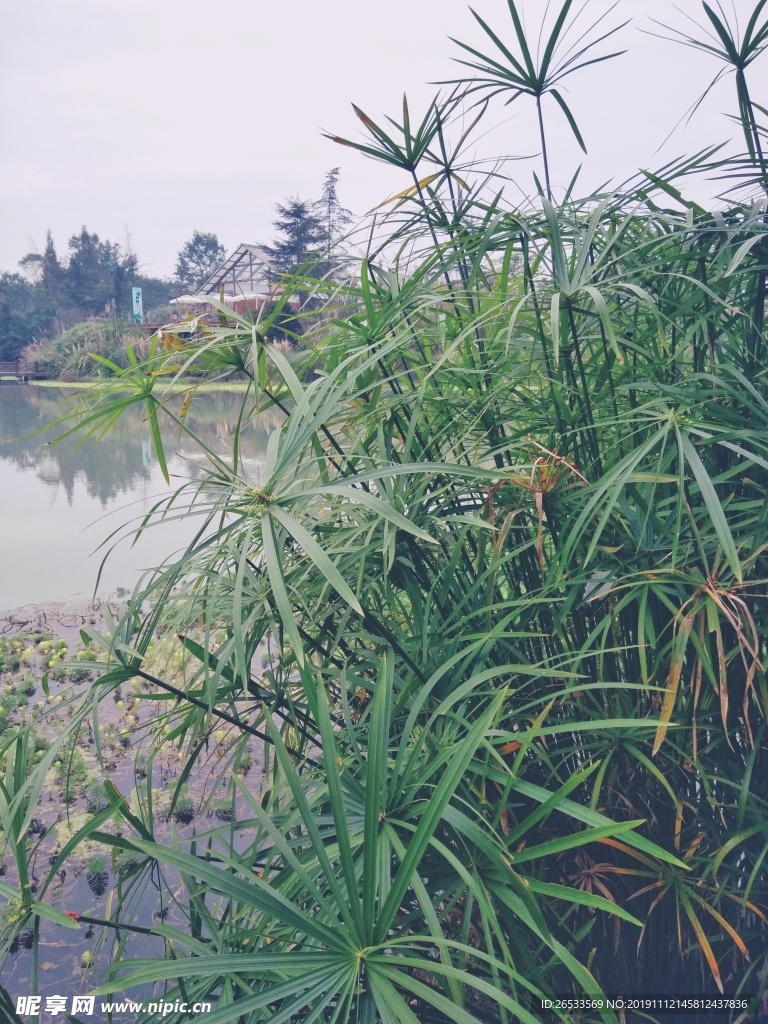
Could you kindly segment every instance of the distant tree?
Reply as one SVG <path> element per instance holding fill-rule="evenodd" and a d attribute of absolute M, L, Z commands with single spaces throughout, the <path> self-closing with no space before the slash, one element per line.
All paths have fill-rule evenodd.
<path fill-rule="evenodd" d="M 158 312 L 161 319 L 168 314 L 168 310 L 158 310 L 158 307 L 167 307 L 172 299 L 179 294 L 176 281 L 139 274 L 133 279 L 133 285 L 141 288 L 144 311 L 146 316 L 155 322 Z"/>
<path fill-rule="evenodd" d="M 316 209 L 316 204 L 294 197 L 287 200 L 286 204 L 275 204 L 278 217 L 273 223 L 280 235 L 271 246 L 263 246 L 270 258 L 272 270 L 276 275 L 290 274 L 294 272 L 312 257 L 320 258 L 323 249 L 324 233 L 323 223 Z"/>
<path fill-rule="evenodd" d="M 56 317 L 60 316 L 65 305 L 64 290 L 64 279 L 65 271 L 57 254 L 50 229 L 46 237 L 46 242 L 42 262 L 42 278 L 41 283 Z"/>
<path fill-rule="evenodd" d="M 293 197 L 275 207 L 278 217 L 272 224 L 280 232 L 273 244 L 263 246 L 270 258 L 273 275 L 278 276 L 295 273 L 302 265 L 311 264 L 308 268 L 314 277 L 325 277 L 332 273 L 338 261 L 330 254 L 344 228 L 352 219 L 351 213 L 341 205 L 338 195 L 338 181 L 340 170 L 337 166 L 329 171 L 324 179 L 320 198 L 312 202 Z"/>
<path fill-rule="evenodd" d="M 313 205 L 321 222 L 324 248 L 329 252 L 345 228 L 352 220 L 352 215 L 350 211 L 342 206 L 338 197 L 338 180 L 340 173 L 340 167 L 335 167 L 328 172 L 324 178 L 321 196 Z"/>
<path fill-rule="evenodd" d="M 19 274 L 3 273 L 0 277 L 0 360 L 13 360 L 17 358 L 24 347 L 49 331 L 54 323 L 54 310 L 42 286 L 32 284 Z"/>
<path fill-rule="evenodd" d="M 125 253 L 119 244 L 106 241 L 98 244 L 100 268 L 111 285 L 111 295 L 109 301 L 112 309 L 118 316 L 132 311 L 132 286 L 137 283 L 136 279 L 139 272 L 138 259 L 136 255 L 129 251 Z"/>
<path fill-rule="evenodd" d="M 138 272 L 138 260 L 134 254 L 123 252 L 119 244 L 100 240 L 98 235 L 89 233 L 84 226 L 79 234 L 72 236 L 69 241 L 69 256 L 64 275 L 65 293 L 70 307 L 87 316 L 101 315 L 107 313 L 126 313 L 130 307 L 131 301 L 130 289 L 132 281 Z"/>
<path fill-rule="evenodd" d="M 110 284 L 100 266 L 99 239 L 97 235 L 89 233 L 84 225 L 79 235 L 72 235 L 69 241 L 69 257 L 66 270 L 66 290 L 70 304 L 89 314 L 93 315 L 104 312 L 111 296 Z"/>
<path fill-rule="evenodd" d="M 42 283 L 44 258 L 40 253 L 34 252 L 30 252 L 21 259 L 18 264 L 27 280 L 34 285 L 38 285 Z"/>
<path fill-rule="evenodd" d="M 206 233 L 195 230 L 191 238 L 178 253 L 175 271 L 181 290 L 185 293 L 194 293 L 217 268 L 227 253 L 214 233 Z"/>
<path fill-rule="evenodd" d="M 159 317 L 165 317 L 169 311 L 163 309 L 177 292 L 175 282 L 140 274 L 137 256 L 127 247 L 101 239 L 84 228 L 69 239 L 68 258 L 59 259 L 50 231 L 43 253 L 29 253 L 18 262 L 24 274 L 0 274 L 0 360 L 16 359 L 24 348 L 34 342 L 42 343 L 54 338 L 80 322 L 105 315 L 119 323 L 131 310 L 131 287 L 142 287 L 145 310 L 159 309 Z"/>

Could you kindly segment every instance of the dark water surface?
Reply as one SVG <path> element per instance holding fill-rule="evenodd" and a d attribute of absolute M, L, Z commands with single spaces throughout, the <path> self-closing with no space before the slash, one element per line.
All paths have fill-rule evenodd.
<path fill-rule="evenodd" d="M 0 386 L 0 611 L 30 603 L 93 595 L 99 566 L 107 548 L 98 549 L 111 532 L 131 520 L 138 522 L 160 497 L 201 473 L 196 453 L 180 451 L 178 433 L 164 432 L 172 488 L 164 481 L 153 450 L 144 410 L 132 407 L 106 439 L 77 448 L 72 439 L 47 448 L 46 441 L 55 434 L 54 430 L 24 438 L 63 414 L 71 390 L 5 383 Z M 111 553 L 102 572 L 98 593 L 114 592 L 119 586 L 132 591 L 142 571 L 159 564 L 192 537 L 200 522 L 192 517 L 148 529 L 133 548 L 124 540 Z M 219 392 L 197 395 L 190 406 L 188 423 L 214 452 L 226 456 L 242 398 L 241 394 Z M 278 423 L 262 420 L 244 430 L 242 438 L 243 463 L 250 481 L 258 484 L 263 467 L 269 430 Z"/>
<path fill-rule="evenodd" d="M 159 743 L 151 760 L 149 736 L 142 733 L 151 720 L 158 702 L 141 702 L 143 691 L 136 683 L 119 689 L 98 708 L 102 756 L 98 759 L 91 727 L 81 730 L 75 747 L 87 772 L 67 797 L 55 769 L 50 771 L 28 835 L 29 874 L 33 892 L 50 905 L 83 918 L 77 931 L 41 920 L 38 949 L 38 990 L 42 997 L 65 997 L 69 1008 L 75 995 L 87 995 L 107 979 L 106 972 L 111 961 L 150 956 L 164 958 L 168 951 L 165 939 L 145 932 L 162 923 L 186 930 L 188 924 L 176 901 L 183 889 L 176 871 L 129 863 L 140 859 L 122 851 L 116 858 L 108 848 L 88 840 L 69 856 L 44 894 L 42 888 L 66 840 L 108 803 L 103 798 L 103 781 L 107 778 L 135 805 L 145 804 L 150 786 L 153 799 L 152 834 L 160 844 L 171 842 L 170 797 L 182 767 L 176 745 Z M 229 762 L 233 733 L 211 740 L 210 748 L 196 761 L 185 786 L 189 810 L 174 826 L 182 850 L 191 836 L 223 830 L 225 849 L 229 837 L 238 850 L 249 846 L 249 836 L 231 823 L 231 773 L 221 762 Z M 64 698 L 87 686 L 92 676 L 85 680 L 68 674 L 52 674 L 43 714 L 38 713 L 42 689 L 37 686 L 24 717 L 34 724 L 34 734 L 51 741 L 66 728 L 69 712 Z M 19 933 L 6 957 L 0 958 L 0 981 L 14 1000 L 33 991 L 33 934 L 31 926 Z M 260 750 L 251 746 L 242 784 L 259 794 L 262 781 Z M 173 981 L 169 970 L 169 984 L 145 985 L 131 991 L 132 1000 L 156 1001 Z M 11 857 L 0 848 L 0 881 L 18 887 L 18 877 Z M 38 680 L 44 668 L 39 650 L 20 672 Z M 119 908 L 121 921 L 145 929 L 142 933 L 102 925 Z M 131 708 L 137 726 L 126 738 L 116 732 L 127 723 L 121 704 Z M 54 631 L 67 639 L 73 657 L 79 630 L 68 627 Z M 111 1024 L 136 1024 L 135 1012 L 114 1012 Z M 0 684 L 19 685 L 20 673 L 0 671 Z M 55 1024 L 56 1018 L 42 1011 L 39 1024 Z M 110 833 L 120 828 L 120 822 L 114 820 L 101 826 Z M 241 798 L 236 799 L 238 817 L 248 817 Z M 97 1012 L 93 1020 L 107 1020 Z M 35 645 L 31 634 L 24 642 Z"/>

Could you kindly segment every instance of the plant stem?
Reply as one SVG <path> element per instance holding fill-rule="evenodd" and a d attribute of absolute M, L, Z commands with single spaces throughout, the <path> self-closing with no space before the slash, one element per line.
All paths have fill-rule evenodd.
<path fill-rule="evenodd" d="M 536 99 L 538 121 L 542 150 L 547 198 L 551 201 L 552 197 L 546 141 L 543 120 L 541 101 L 541 95 L 537 94 Z"/>

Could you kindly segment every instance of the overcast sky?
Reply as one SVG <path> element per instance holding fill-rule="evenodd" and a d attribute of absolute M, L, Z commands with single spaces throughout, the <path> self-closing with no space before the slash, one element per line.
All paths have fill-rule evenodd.
<path fill-rule="evenodd" d="M 2 110 L 0 270 L 14 271 L 24 253 L 42 250 L 49 227 L 61 253 L 82 225 L 115 242 L 129 240 L 147 274 L 170 275 L 179 249 L 195 229 L 215 232 L 229 250 L 241 241 L 269 241 L 274 203 L 292 195 L 315 199 L 326 171 L 339 165 L 341 201 L 359 216 L 408 183 L 388 170 L 322 138 L 321 129 L 354 137 L 357 130 L 351 100 L 376 119 L 387 113 L 397 118 L 404 90 L 417 114 L 437 87 L 426 84 L 457 75 L 459 51 L 448 35 L 489 48 L 463 0 L 389 0 L 384 5 L 350 0 L 216 0 L 1 0 L 4 46 L 0 96 Z M 620 0 L 608 24 L 633 19 L 611 43 L 630 52 L 569 80 L 568 99 L 588 144 L 582 189 L 733 137 L 733 78 L 718 85 L 696 116 L 658 154 L 656 150 L 716 73 L 719 65 L 706 57 L 640 33 L 654 16 L 684 26 L 686 12 L 700 19 L 700 0 L 680 0 L 678 12 L 668 0 Z M 528 106 L 523 101 L 493 110 L 494 131 L 477 144 L 478 156 L 537 154 L 538 139 Z M 581 159 L 562 114 L 550 100 L 546 111 L 554 180 L 565 185 Z M 506 39 L 512 29 L 505 0 L 475 0 L 473 6 Z M 767 103 L 768 59 L 750 68 L 750 83 L 757 102 Z M 509 165 L 520 189 L 530 193 L 539 158 Z M 754 0 L 722 0 L 728 9 L 746 23 Z M 530 23 L 535 24 L 544 0 L 518 0 Z M 606 8 L 602 0 L 588 0 L 585 18 Z"/>

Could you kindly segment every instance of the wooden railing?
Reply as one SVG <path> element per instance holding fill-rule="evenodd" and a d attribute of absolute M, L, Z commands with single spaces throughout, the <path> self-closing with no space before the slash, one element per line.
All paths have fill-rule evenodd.
<path fill-rule="evenodd" d="M 36 363 L 29 363 L 19 360 L 16 361 L 0 361 L 0 377 L 14 377 L 18 380 L 45 379 L 48 373 Z"/>

